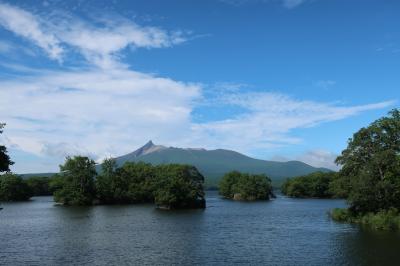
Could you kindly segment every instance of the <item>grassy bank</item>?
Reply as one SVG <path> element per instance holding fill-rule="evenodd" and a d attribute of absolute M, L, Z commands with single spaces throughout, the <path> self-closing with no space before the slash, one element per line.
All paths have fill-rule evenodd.
<path fill-rule="evenodd" d="M 352 213 L 349 209 L 343 209 L 337 208 L 332 210 L 330 214 L 333 220 L 340 222 L 346 222 L 358 224 L 379 230 L 400 231 L 400 213 L 398 209 L 392 208 L 388 210 L 383 210 L 375 213 L 357 214 Z"/>

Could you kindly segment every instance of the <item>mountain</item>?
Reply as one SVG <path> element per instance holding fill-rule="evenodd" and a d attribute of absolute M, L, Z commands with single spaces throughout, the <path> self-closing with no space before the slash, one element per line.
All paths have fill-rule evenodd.
<path fill-rule="evenodd" d="M 205 184 L 208 188 L 217 186 L 220 178 L 227 172 L 235 170 L 242 172 L 257 174 L 266 174 L 271 178 L 274 186 L 278 186 L 287 178 L 307 174 L 318 171 L 328 172 L 332 170 L 324 168 L 316 168 L 300 161 L 296 161 L 280 162 L 256 159 L 247 156 L 231 150 L 220 149 L 212 150 L 208 150 L 200 148 L 182 148 L 168 147 L 160 145 L 155 145 L 151 140 L 142 147 L 131 153 L 115 158 L 118 165 L 121 166 L 126 162 L 138 162 L 140 161 L 156 165 L 161 164 L 173 163 L 194 165 L 205 177 Z M 36 176 L 51 176 L 51 173 L 38 174 L 27 174 L 21 175 L 25 178 Z M 101 165 L 96 166 L 97 171 L 101 171 Z"/>
<path fill-rule="evenodd" d="M 216 186 L 220 178 L 227 172 L 234 170 L 257 174 L 263 173 L 269 176 L 272 180 L 274 185 L 279 185 L 285 178 L 296 176 L 303 175 L 318 171 L 328 172 L 332 170 L 324 168 L 316 168 L 299 161 L 280 162 L 255 159 L 231 150 L 220 149 L 212 150 L 188 148 L 183 148 L 167 147 L 160 145 L 155 145 L 151 140 L 142 147 L 131 153 L 115 158 L 118 165 L 122 165 L 128 161 L 138 162 L 141 161 L 156 165 L 160 164 L 173 163 L 188 164 L 196 166 L 201 173 L 206 177 L 206 186 Z"/>

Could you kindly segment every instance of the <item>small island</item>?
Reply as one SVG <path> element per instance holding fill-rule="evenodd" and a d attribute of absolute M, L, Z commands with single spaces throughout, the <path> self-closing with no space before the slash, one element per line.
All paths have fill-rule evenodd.
<path fill-rule="evenodd" d="M 345 191 L 342 190 L 340 185 L 338 174 L 335 172 L 317 172 L 306 175 L 292 178 L 287 180 L 282 184 L 281 188 L 281 192 L 285 195 L 289 197 L 298 198 L 344 198 L 347 196 Z"/>
<path fill-rule="evenodd" d="M 254 174 L 241 173 L 237 171 L 233 171 L 228 173 L 223 176 L 220 182 L 219 189 L 219 194 L 228 199 L 247 201 L 264 200 L 268 200 L 272 197 L 275 197 L 272 191 L 271 180 L 267 176 L 262 174 L 258 175 Z"/>
<path fill-rule="evenodd" d="M 126 162 L 122 167 L 118 167 L 114 159 L 107 159 L 103 162 L 101 173 L 97 174 L 94 161 L 86 157 L 78 156 L 72 157 L 68 157 L 64 165 L 60 167 L 61 172 L 52 183 L 56 188 L 54 194 L 55 201 L 64 205 L 120 204 L 149 203 L 154 203 L 159 209 L 172 209 L 205 208 L 204 190 L 203 188 L 204 178 L 195 167 L 187 165 L 171 164 L 154 166 L 150 164 L 141 162 L 136 163 L 132 162 Z"/>

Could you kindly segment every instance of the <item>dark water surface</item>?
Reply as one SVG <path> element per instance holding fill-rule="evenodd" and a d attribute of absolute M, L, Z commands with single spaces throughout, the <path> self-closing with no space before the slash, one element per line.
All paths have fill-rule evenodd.
<path fill-rule="evenodd" d="M 35 197 L 32 201 L 23 203 L 4 203 L 0 212 L 0 265 L 168 265 L 172 264 L 195 265 L 230 265 L 234 264 L 267 265 L 400 265 L 400 235 L 389 233 L 380 233 L 363 230 L 355 226 L 337 223 L 330 220 L 326 213 L 332 208 L 345 206 L 343 200 L 291 199 L 280 196 L 273 201 L 246 203 L 220 199 L 215 191 L 207 194 L 207 209 L 186 211 L 162 211 L 154 209 L 154 205 L 128 205 L 85 207 L 67 207 L 55 206 L 51 197 Z"/>

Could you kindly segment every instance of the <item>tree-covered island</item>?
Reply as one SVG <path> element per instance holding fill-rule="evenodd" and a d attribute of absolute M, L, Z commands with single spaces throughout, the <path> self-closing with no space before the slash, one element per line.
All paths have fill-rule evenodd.
<path fill-rule="evenodd" d="M 205 208 L 204 190 L 203 188 L 204 178 L 194 166 L 173 164 L 155 166 L 145 163 L 126 162 L 122 167 L 117 167 L 116 162 L 112 159 L 107 159 L 103 162 L 101 174 L 97 174 L 95 167 L 95 162 L 86 157 L 78 156 L 67 158 L 65 164 L 59 167 L 61 171 L 54 185 L 58 187 L 54 193 L 54 198 L 56 202 L 66 205 L 118 204 L 140 203 L 144 203 L 148 202 L 155 203 L 158 208 L 165 209 L 200 208 Z"/>
<path fill-rule="evenodd" d="M 272 190 L 271 181 L 266 175 L 260 174 L 261 175 L 253 174 L 241 173 L 237 171 L 233 171 L 224 175 L 221 180 L 219 186 L 219 194 L 225 198 L 229 199 L 238 200 L 248 201 L 261 200 L 268 200 L 272 197 L 274 197 Z"/>

